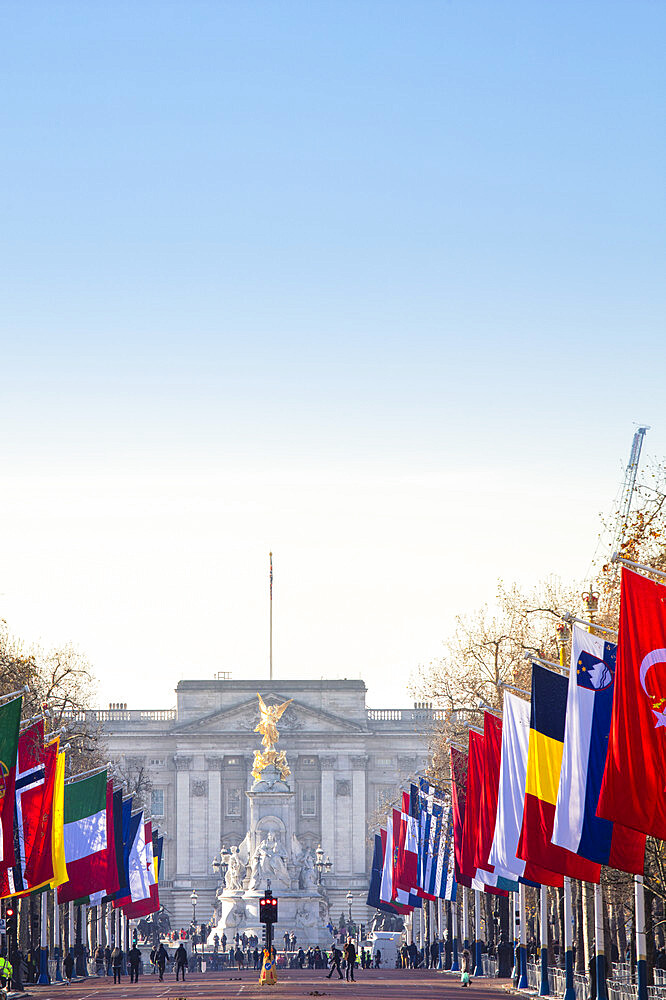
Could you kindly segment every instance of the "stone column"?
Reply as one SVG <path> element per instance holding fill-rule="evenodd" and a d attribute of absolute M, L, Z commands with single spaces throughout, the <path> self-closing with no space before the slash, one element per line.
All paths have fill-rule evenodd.
<path fill-rule="evenodd" d="M 353 838 L 352 833 L 353 807 L 352 784 L 349 758 L 346 758 L 344 771 L 336 773 L 334 785 L 335 819 L 334 829 L 335 843 L 334 872 L 339 875 L 351 875 L 354 870 L 354 860 L 352 854 L 352 848 Z"/>
<path fill-rule="evenodd" d="M 206 760 L 206 767 L 208 774 L 208 857 L 209 863 L 220 850 L 221 842 L 221 772 L 224 758 L 216 756 L 208 756 Z"/>
<path fill-rule="evenodd" d="M 351 756 L 352 772 L 352 872 L 357 873 L 366 873 L 366 774 L 369 757 L 365 755 Z"/>
<path fill-rule="evenodd" d="M 190 780 L 189 771 L 192 760 L 191 756 L 184 756 L 176 755 L 174 759 L 176 770 L 176 874 L 181 877 L 189 874 L 190 870 L 190 791 L 189 784 Z"/>
<path fill-rule="evenodd" d="M 208 874 L 210 858 L 208 852 L 208 800 L 209 784 L 208 777 L 203 771 L 199 770 L 202 762 L 198 760 L 196 771 L 190 773 L 190 853 L 189 870 L 191 874 L 202 875 Z"/>
<path fill-rule="evenodd" d="M 335 864 L 335 787 L 334 776 L 337 760 L 336 756 L 320 756 L 321 778 L 321 843 L 324 855 L 329 857 Z"/>

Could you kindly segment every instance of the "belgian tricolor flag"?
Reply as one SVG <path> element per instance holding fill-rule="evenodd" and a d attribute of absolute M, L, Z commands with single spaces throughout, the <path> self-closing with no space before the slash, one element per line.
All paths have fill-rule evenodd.
<path fill-rule="evenodd" d="M 551 843 L 563 751 L 566 715 L 568 684 L 567 678 L 538 664 L 532 664 L 530 729 L 525 798 L 522 829 L 516 856 L 532 863 L 573 878 L 595 883 L 600 881 L 600 866 Z"/>

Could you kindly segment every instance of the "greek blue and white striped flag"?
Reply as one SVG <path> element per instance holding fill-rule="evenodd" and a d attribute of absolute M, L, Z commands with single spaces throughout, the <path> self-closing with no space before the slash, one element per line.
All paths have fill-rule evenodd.
<path fill-rule="evenodd" d="M 454 876 L 453 817 L 450 794 L 434 786 L 424 778 L 420 778 L 419 783 L 418 794 L 412 797 L 417 802 L 419 827 L 419 888 L 429 896 L 451 900 L 456 899 L 456 884 Z"/>

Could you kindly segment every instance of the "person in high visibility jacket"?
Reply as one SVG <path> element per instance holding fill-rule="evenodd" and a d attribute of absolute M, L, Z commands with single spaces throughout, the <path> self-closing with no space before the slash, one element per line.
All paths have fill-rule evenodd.
<path fill-rule="evenodd" d="M 5 957 L 0 955 L 0 982 L 2 986 L 8 989 L 10 985 L 13 969 L 11 962 Z"/>

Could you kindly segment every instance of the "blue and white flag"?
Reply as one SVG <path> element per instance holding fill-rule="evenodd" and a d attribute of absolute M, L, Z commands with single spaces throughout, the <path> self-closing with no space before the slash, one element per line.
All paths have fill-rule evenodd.
<path fill-rule="evenodd" d="M 637 874 L 643 873 L 645 836 L 619 824 L 598 817 L 596 813 L 608 746 L 614 688 L 616 645 L 575 625 L 573 632 L 562 764 L 555 812 L 552 842 L 592 861 Z"/>
<path fill-rule="evenodd" d="M 454 875 L 453 828 L 453 815 L 450 794 L 431 784 L 424 778 L 420 778 L 417 795 L 413 786 L 412 801 L 417 800 L 418 804 L 419 838 L 419 889 L 430 896 L 452 900 L 456 899 L 456 884 Z"/>

